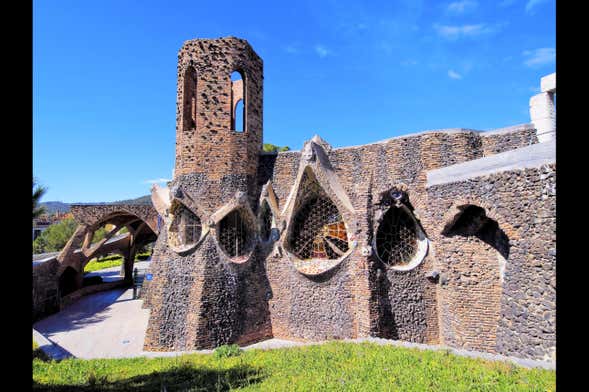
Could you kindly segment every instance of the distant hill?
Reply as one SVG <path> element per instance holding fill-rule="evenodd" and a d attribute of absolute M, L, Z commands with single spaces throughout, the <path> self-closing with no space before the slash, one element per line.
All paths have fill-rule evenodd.
<path fill-rule="evenodd" d="M 151 204 L 151 195 L 147 195 L 136 198 L 124 200 L 107 203 L 105 204 Z"/>
<path fill-rule="evenodd" d="M 151 204 L 151 195 L 147 195 L 136 198 L 111 202 L 101 202 L 79 203 L 64 203 L 59 201 L 55 201 L 41 202 L 40 204 L 46 208 L 47 213 L 52 214 L 56 212 L 64 213 L 69 212 L 71 204 L 107 204 L 105 205 L 114 204 Z"/>
<path fill-rule="evenodd" d="M 53 214 L 56 212 L 64 213 L 69 212 L 70 208 L 70 206 L 68 203 L 64 203 L 59 201 L 51 201 L 47 202 L 41 202 L 40 205 L 44 206 L 48 214 Z"/>

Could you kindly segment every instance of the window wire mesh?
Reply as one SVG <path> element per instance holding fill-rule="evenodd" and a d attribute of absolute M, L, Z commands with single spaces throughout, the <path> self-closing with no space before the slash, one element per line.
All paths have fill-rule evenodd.
<path fill-rule="evenodd" d="M 409 263 L 417 251 L 417 236 L 415 223 L 411 217 L 404 211 L 400 208 L 395 207 L 391 207 L 385 215 L 378 229 L 376 240 L 377 253 L 381 260 L 389 265 L 401 265 Z"/>
<path fill-rule="evenodd" d="M 342 256 L 348 249 L 348 238 L 344 221 L 336 206 L 327 196 L 318 183 L 305 172 L 300 184 L 300 189 L 304 192 L 301 196 L 299 206 L 293 220 L 289 246 L 291 251 L 302 260 L 313 259 L 336 259 Z"/>
<path fill-rule="evenodd" d="M 200 219 L 191 211 L 184 206 L 178 205 L 174 212 L 174 218 L 172 223 L 170 226 L 168 234 L 168 239 L 171 246 L 178 247 L 192 244 L 198 241 L 201 235 L 202 227 Z"/>
<path fill-rule="evenodd" d="M 219 225 L 219 243 L 223 250 L 231 257 L 243 256 L 249 247 L 250 237 L 250 233 L 248 229 L 248 225 L 239 209 L 230 213 L 222 219 Z"/>

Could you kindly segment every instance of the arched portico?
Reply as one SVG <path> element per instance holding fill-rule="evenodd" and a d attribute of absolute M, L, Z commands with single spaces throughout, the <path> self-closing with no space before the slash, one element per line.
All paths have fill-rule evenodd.
<path fill-rule="evenodd" d="M 130 284 L 132 281 L 133 265 L 136 253 L 141 247 L 156 240 L 159 232 L 157 225 L 157 213 L 151 205 L 72 205 L 71 211 L 79 226 L 66 245 L 57 257 L 59 264 L 56 277 L 59 281 L 60 295 L 62 297 L 82 288 L 84 268 L 91 259 L 111 253 L 119 253 L 125 258 L 121 270 L 125 282 Z M 113 226 L 100 241 L 93 241 L 96 231 L 108 225 Z M 127 229 L 125 233 L 120 233 L 123 228 Z"/>

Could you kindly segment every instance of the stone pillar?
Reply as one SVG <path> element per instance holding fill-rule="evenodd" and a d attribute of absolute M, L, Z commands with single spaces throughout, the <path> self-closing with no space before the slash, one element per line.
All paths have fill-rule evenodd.
<path fill-rule="evenodd" d="M 130 244 L 129 248 L 124 252 L 124 261 L 122 266 L 124 273 L 124 280 L 129 283 L 133 283 L 133 269 L 136 250 L 135 244 Z"/>
<path fill-rule="evenodd" d="M 534 96 L 530 99 L 530 113 L 531 121 L 534 125 L 536 129 L 538 140 L 540 143 L 549 141 L 555 139 L 556 135 L 556 112 L 555 108 L 554 97 L 556 90 L 556 74 L 554 73 L 541 78 L 541 93 Z"/>

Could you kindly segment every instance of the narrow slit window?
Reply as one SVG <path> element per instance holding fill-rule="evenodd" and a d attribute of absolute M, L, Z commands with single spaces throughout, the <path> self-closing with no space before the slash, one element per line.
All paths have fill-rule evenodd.
<path fill-rule="evenodd" d="M 239 71 L 236 71 L 231 74 L 231 106 L 232 110 L 231 123 L 231 129 L 237 132 L 244 132 L 246 128 L 246 115 L 245 111 L 246 103 L 244 79 L 242 75 Z"/>
<path fill-rule="evenodd" d="M 183 115 L 184 129 L 188 130 L 196 128 L 196 103 L 197 83 L 197 79 L 195 70 L 190 66 L 186 71 L 184 77 L 184 108 Z"/>

